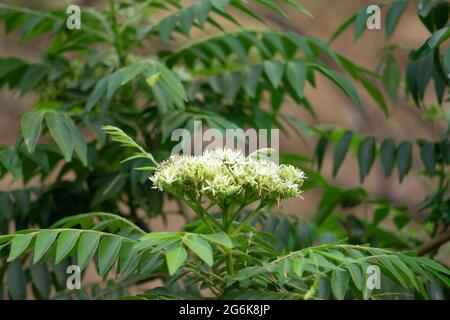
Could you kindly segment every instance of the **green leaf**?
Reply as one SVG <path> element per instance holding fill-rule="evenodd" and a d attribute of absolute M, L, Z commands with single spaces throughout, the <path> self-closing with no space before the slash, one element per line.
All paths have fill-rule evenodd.
<path fill-rule="evenodd" d="M 358 94 L 354 86 L 351 81 L 342 74 L 335 71 L 325 66 L 314 63 L 307 64 L 311 66 L 322 72 L 321 73 L 332 81 L 348 96 L 359 106 L 361 106 L 361 102 Z"/>
<path fill-rule="evenodd" d="M 386 20 L 386 39 L 389 39 L 391 37 L 400 18 L 408 4 L 408 0 L 396 0 L 389 9 L 387 13 Z"/>
<path fill-rule="evenodd" d="M 176 273 L 177 271 L 183 264 L 187 258 L 187 252 L 182 245 L 180 245 L 172 249 L 167 252 L 166 257 L 167 265 L 169 270 L 169 274 L 172 275 Z"/>
<path fill-rule="evenodd" d="M 290 84 L 295 91 L 298 95 L 300 97 L 304 97 L 304 87 L 307 73 L 307 69 L 305 64 L 300 61 L 297 61 L 293 62 L 289 62 L 287 65 L 287 77 Z"/>
<path fill-rule="evenodd" d="M 34 112 L 28 112 L 23 115 L 21 119 L 21 126 L 22 134 L 24 138 L 27 149 L 29 153 L 33 153 L 35 149 L 38 139 L 41 134 L 42 130 L 42 124 L 45 113 L 45 111 L 36 111 Z"/>
<path fill-rule="evenodd" d="M 57 240 L 57 244 L 56 253 L 55 263 L 58 264 L 69 254 L 75 245 L 77 241 L 80 236 L 80 232 L 74 231 L 70 231 L 66 230 L 68 231 L 62 231 Z"/>
<path fill-rule="evenodd" d="M 284 66 L 282 62 L 274 60 L 269 60 L 264 62 L 264 70 L 273 87 L 277 88 L 281 83 L 282 78 L 283 76 Z"/>
<path fill-rule="evenodd" d="M 68 115 L 64 114 L 63 113 L 64 123 L 64 124 L 69 131 L 74 144 L 74 148 L 76 153 L 80 159 L 84 166 L 87 166 L 87 146 L 83 136 L 76 126 L 74 122 Z"/>
<path fill-rule="evenodd" d="M 323 195 L 319 204 L 319 207 L 313 218 L 313 222 L 318 226 L 322 224 L 331 213 L 333 209 L 334 209 L 341 199 L 343 195 L 341 190 L 337 188 L 331 187 L 327 187 L 325 191 L 324 195 Z"/>
<path fill-rule="evenodd" d="M 209 234 L 203 234 L 199 235 L 201 236 L 207 240 L 223 246 L 227 248 L 232 248 L 233 246 L 233 244 L 231 240 L 228 235 L 224 232 L 217 232 L 219 233 Z"/>
<path fill-rule="evenodd" d="M 71 161 L 72 155 L 74 148 L 74 142 L 72 138 L 72 134 L 65 124 L 65 119 L 63 115 L 57 112 L 47 112 L 45 115 L 45 119 L 49 130 L 57 145 L 64 157 L 66 161 Z"/>
<path fill-rule="evenodd" d="M 443 64 L 445 71 L 447 75 L 447 79 L 449 79 L 450 77 L 450 47 L 448 47 L 445 51 L 444 55 L 443 56 Z"/>
<path fill-rule="evenodd" d="M 373 227 L 377 225 L 388 216 L 390 209 L 388 206 L 380 206 L 382 207 L 378 207 L 375 211 L 374 216 L 372 223 Z"/>
<path fill-rule="evenodd" d="M 431 177 L 434 175 L 435 169 L 435 149 L 434 144 L 426 141 L 419 141 L 420 150 L 420 154 L 423 164 L 424 162 L 425 169 L 428 175 Z"/>
<path fill-rule="evenodd" d="M 98 260 L 99 274 L 103 277 L 109 272 L 117 258 L 120 251 L 120 248 L 122 244 L 122 238 L 113 236 L 107 236 L 101 240 L 98 250 Z"/>
<path fill-rule="evenodd" d="M 321 135 L 319 140 L 317 143 L 314 154 L 315 158 L 317 162 L 318 169 L 319 171 L 322 165 L 323 159 L 325 155 L 326 149 L 328 145 L 329 139 L 326 135 Z"/>
<path fill-rule="evenodd" d="M 343 300 L 347 291 L 349 280 L 349 276 L 348 272 L 344 271 L 336 270 L 336 269 L 332 271 L 331 282 L 331 286 L 333 293 L 338 300 Z"/>
<path fill-rule="evenodd" d="M 347 153 L 351 143 L 353 136 L 353 132 L 349 131 L 347 131 L 340 140 L 335 149 L 333 159 L 333 176 L 336 176 L 337 173 Z"/>
<path fill-rule="evenodd" d="M 365 178 L 369 173 L 374 161 L 375 157 L 375 141 L 374 137 L 366 137 L 361 143 L 358 149 L 359 174 L 361 183 L 363 182 Z"/>
<path fill-rule="evenodd" d="M 81 235 L 78 244 L 77 263 L 81 270 L 85 268 L 94 255 L 98 246 L 100 238 L 100 233 L 92 232 L 86 232 Z"/>
<path fill-rule="evenodd" d="M 122 68 L 116 71 L 109 76 L 107 91 L 107 98 L 110 100 L 119 87 L 124 85 L 142 73 L 150 68 L 150 64 L 146 61 L 143 62 L 135 63 Z"/>
<path fill-rule="evenodd" d="M 359 80 L 369 94 L 377 103 L 387 118 L 388 114 L 388 109 L 383 95 L 376 85 L 375 85 L 370 81 L 363 77 L 362 76 Z"/>
<path fill-rule="evenodd" d="M 137 254 L 138 251 L 134 245 L 135 244 L 124 242 L 121 247 L 119 255 L 119 273 L 122 274 L 127 273 L 138 257 Z"/>
<path fill-rule="evenodd" d="M 242 80 L 243 87 L 247 95 L 252 98 L 255 98 L 260 78 L 262 73 L 262 69 L 260 65 L 247 65 L 244 70 L 243 75 L 243 82 Z"/>
<path fill-rule="evenodd" d="M 166 43 L 170 40 L 170 36 L 176 25 L 177 20 L 175 16 L 171 15 L 162 20 L 159 24 L 159 32 L 161 40 L 165 43 Z"/>
<path fill-rule="evenodd" d="M 358 264 L 352 263 L 350 263 L 346 265 L 346 266 L 354 283 L 358 290 L 362 290 L 363 288 L 363 278 L 361 270 Z"/>
<path fill-rule="evenodd" d="M 198 236 L 194 235 L 190 235 L 184 239 L 184 244 L 188 245 L 187 246 L 191 250 L 210 267 L 214 264 L 213 258 L 213 254 L 212 249 L 209 243 L 203 239 Z"/>
<path fill-rule="evenodd" d="M 9 192 L 0 192 L 0 209 L 1 207 L 0 213 L 1 213 L 0 217 L 3 221 L 4 220 L 8 221 L 12 219 L 14 215 L 14 205 L 10 196 Z"/>
<path fill-rule="evenodd" d="M 332 35 L 328 41 L 328 43 L 330 46 L 333 41 L 351 25 L 356 21 L 356 13 L 348 18 L 342 23 L 341 24 Z"/>
<path fill-rule="evenodd" d="M 384 174 L 386 178 L 390 176 L 395 163 L 396 156 L 396 152 L 395 141 L 392 139 L 385 139 L 382 143 L 380 148 L 381 154 L 381 160 L 384 170 Z"/>
<path fill-rule="evenodd" d="M 354 36 L 353 41 L 356 42 L 361 36 L 366 29 L 367 27 L 367 20 L 369 16 L 367 12 L 367 6 L 363 8 L 357 13 L 354 28 Z"/>
<path fill-rule="evenodd" d="M 8 257 L 7 262 L 10 262 L 20 256 L 28 247 L 32 240 L 34 235 L 32 233 L 29 233 L 25 234 L 21 234 L 15 235 L 11 242 L 11 246 L 10 253 Z"/>
<path fill-rule="evenodd" d="M 51 288 L 51 277 L 46 265 L 41 263 L 31 266 L 30 271 L 32 281 L 34 286 L 39 294 L 38 298 L 48 299 L 50 294 Z"/>
<path fill-rule="evenodd" d="M 109 75 L 100 80 L 96 85 L 94 89 L 87 100 L 85 108 L 87 112 L 91 111 L 94 106 L 95 106 L 106 91 L 108 86 L 109 76 Z"/>
<path fill-rule="evenodd" d="M 21 263 L 19 261 L 15 261 L 8 265 L 7 274 L 7 278 L 9 298 L 13 300 L 25 300 L 27 295 L 27 284 L 25 272 L 23 271 Z"/>
<path fill-rule="evenodd" d="M 39 231 L 36 237 L 34 252 L 33 262 L 34 264 L 40 261 L 48 250 L 49 250 L 58 235 L 59 231 L 57 230 L 43 230 Z"/>
<path fill-rule="evenodd" d="M 47 73 L 47 69 L 45 66 L 41 65 L 36 65 L 27 69 L 26 73 L 24 74 L 20 83 L 19 86 L 20 95 L 22 96 L 26 93 L 34 88 L 42 79 L 46 74 Z"/>
<path fill-rule="evenodd" d="M 432 52 L 433 50 L 450 37 L 450 27 L 448 26 L 445 27 L 434 32 L 432 36 L 429 38 L 427 40 L 417 51 L 413 56 L 413 59 L 416 60 L 424 57 Z"/>
<path fill-rule="evenodd" d="M 400 183 L 402 182 L 403 178 L 408 172 L 411 166 L 412 162 L 412 143 L 410 142 L 402 142 L 398 148 L 397 155 L 397 166 L 399 174 L 399 179 Z"/>
<path fill-rule="evenodd" d="M 396 61 L 392 55 L 388 55 L 385 61 L 382 78 L 383 85 L 393 103 L 396 104 L 398 99 L 397 96 L 399 85 L 400 85 L 401 75 L 400 69 Z"/>
<path fill-rule="evenodd" d="M 416 60 L 410 58 L 408 63 L 407 70 L 406 78 L 407 82 L 407 86 L 417 106 L 420 106 L 420 102 L 423 100 L 424 94 L 432 75 L 433 65 L 433 52 L 428 52 L 430 53 Z"/>
<path fill-rule="evenodd" d="M 180 28 L 183 34 L 187 36 L 189 36 L 190 30 L 192 27 L 194 21 L 193 8 L 195 7 L 187 7 L 180 11 L 179 20 Z"/>
<path fill-rule="evenodd" d="M 8 171 L 12 174 L 14 180 L 17 181 L 22 175 L 23 170 L 22 167 L 22 162 L 19 157 L 14 148 L 15 147 L 10 147 L 8 148 L 0 151 L 0 162 L 6 169 Z"/>

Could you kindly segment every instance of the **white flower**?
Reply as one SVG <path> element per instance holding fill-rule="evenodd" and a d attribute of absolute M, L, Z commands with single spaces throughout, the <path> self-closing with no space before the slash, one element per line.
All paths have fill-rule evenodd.
<path fill-rule="evenodd" d="M 267 160 L 244 156 L 241 151 L 234 151 L 230 149 L 207 150 L 202 156 L 173 156 L 159 165 L 155 173 L 150 179 L 153 183 L 155 188 L 173 193 L 187 198 L 200 200 L 205 197 L 220 205 L 230 200 L 238 202 L 250 202 L 258 200 L 263 200 L 269 202 L 284 198 L 300 196 L 301 192 L 301 187 L 305 178 L 303 171 L 290 165 L 278 165 Z"/>

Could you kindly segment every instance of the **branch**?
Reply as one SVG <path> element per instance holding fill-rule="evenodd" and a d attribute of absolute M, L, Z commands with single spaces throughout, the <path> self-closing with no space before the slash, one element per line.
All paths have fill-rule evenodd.
<path fill-rule="evenodd" d="M 421 256 L 425 255 L 430 252 L 438 248 L 445 243 L 450 240 L 450 228 L 449 228 L 440 233 L 437 237 L 433 239 L 419 247 L 418 251 L 418 255 Z"/>

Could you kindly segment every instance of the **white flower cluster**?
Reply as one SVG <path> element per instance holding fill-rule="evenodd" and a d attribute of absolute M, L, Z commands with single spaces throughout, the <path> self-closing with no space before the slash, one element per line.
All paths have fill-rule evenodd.
<path fill-rule="evenodd" d="M 155 188 L 180 195 L 190 200 L 200 200 L 205 196 L 218 205 L 224 204 L 230 199 L 234 202 L 249 203 L 260 199 L 267 202 L 276 201 L 280 199 L 299 196 L 301 192 L 301 187 L 305 178 L 304 172 L 290 165 L 278 165 L 268 160 L 242 156 L 242 152 L 229 149 L 217 149 L 211 151 L 207 151 L 201 156 L 178 155 L 172 156 L 167 160 L 159 165 L 154 174 L 150 179 L 153 183 Z"/>

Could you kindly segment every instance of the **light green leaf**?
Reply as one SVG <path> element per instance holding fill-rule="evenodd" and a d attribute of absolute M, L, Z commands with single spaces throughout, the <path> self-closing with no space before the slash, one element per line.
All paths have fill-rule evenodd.
<path fill-rule="evenodd" d="M 76 153 L 80 159 L 84 166 L 87 166 L 87 146 L 85 140 L 83 136 L 76 126 L 74 122 L 68 115 L 64 114 L 63 113 L 64 123 L 64 124 L 69 131 L 72 139 L 73 140 L 74 148 Z"/>
<path fill-rule="evenodd" d="M 349 280 L 349 273 L 345 271 L 335 270 L 333 270 L 331 278 L 331 286 L 333 293 L 338 300 L 343 300 L 347 291 Z"/>
<path fill-rule="evenodd" d="M 281 84 L 281 81 L 283 76 L 284 66 L 282 62 L 274 60 L 269 60 L 264 62 L 264 70 L 266 74 L 272 85 L 276 88 Z"/>
<path fill-rule="evenodd" d="M 36 263 L 40 261 L 48 250 L 49 250 L 58 235 L 59 231 L 57 230 L 42 230 L 40 231 L 39 231 L 36 237 L 35 246 L 34 252 L 33 263 Z"/>
<path fill-rule="evenodd" d="M 176 247 L 167 252 L 166 257 L 167 265 L 169 270 L 169 274 L 172 275 L 176 273 L 179 268 L 180 268 L 187 258 L 187 252 L 182 245 L 180 245 Z"/>
<path fill-rule="evenodd" d="M 32 240 L 34 235 L 31 233 L 27 233 L 29 234 L 21 234 L 15 235 L 11 242 L 11 247 L 9 256 L 7 260 L 7 262 L 9 262 L 15 259 L 21 255 L 28 247 Z"/>
<path fill-rule="evenodd" d="M 190 235 L 184 239 L 184 245 L 185 243 L 190 250 L 191 250 L 210 267 L 213 265 L 213 254 L 212 249 L 209 243 L 203 239 L 198 236 L 194 235 Z"/>
<path fill-rule="evenodd" d="M 357 264 L 353 263 L 350 263 L 346 265 L 346 266 L 355 285 L 359 290 L 362 290 L 363 286 L 363 280 L 362 273 L 360 268 Z"/>
<path fill-rule="evenodd" d="M 100 80 L 96 85 L 94 89 L 91 94 L 90 94 L 85 107 L 86 111 L 91 111 L 94 106 L 95 106 L 106 91 L 108 86 L 109 76 L 109 75 Z"/>
<path fill-rule="evenodd" d="M 297 61 L 293 62 L 289 62 L 287 65 L 287 76 L 288 80 L 292 87 L 298 95 L 300 97 L 304 97 L 304 88 L 307 72 L 307 68 L 305 64 L 300 61 Z"/>
<path fill-rule="evenodd" d="M 80 236 L 80 232 L 75 231 L 71 231 L 65 230 L 67 231 L 62 231 L 57 240 L 57 244 L 56 253 L 55 263 L 58 264 L 69 254 L 75 245 L 77 241 Z"/>
<path fill-rule="evenodd" d="M 231 240 L 228 235 L 224 232 L 217 232 L 219 233 L 209 234 L 201 234 L 200 236 L 211 242 L 221 245 L 227 248 L 232 248 L 233 246 L 233 244 Z"/>
<path fill-rule="evenodd" d="M 65 124 L 65 119 L 63 115 L 57 112 L 47 112 L 45 115 L 45 119 L 49 130 L 58 147 L 63 155 L 66 161 L 71 161 L 72 155 L 74 148 L 74 142 L 72 138 L 72 134 Z"/>
<path fill-rule="evenodd" d="M 21 126 L 22 134 L 24 138 L 27 149 L 29 153 L 33 153 L 35 149 L 38 139 L 41 134 L 42 130 L 42 124 L 45 113 L 45 111 L 36 111 L 34 112 L 28 112 L 23 115 L 21 119 Z"/>
<path fill-rule="evenodd" d="M 81 270 L 85 268 L 94 255 L 98 246 L 100 238 L 100 233 L 86 232 L 81 235 L 78 244 L 77 263 Z"/>

